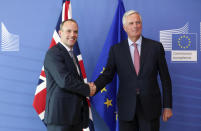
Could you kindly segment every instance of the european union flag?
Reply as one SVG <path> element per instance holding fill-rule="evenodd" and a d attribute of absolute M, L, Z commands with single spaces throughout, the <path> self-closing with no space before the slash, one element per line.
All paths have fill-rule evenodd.
<path fill-rule="evenodd" d="M 112 131 L 118 130 L 118 124 L 117 120 L 118 116 L 116 104 L 116 96 L 118 89 L 118 78 L 116 74 L 113 80 L 113 81 L 104 88 L 97 94 L 93 97 L 91 98 L 91 102 L 94 107 L 99 114 L 106 123 L 110 129 Z M 104 70 L 104 68 L 106 65 L 109 52 L 111 46 L 120 42 L 121 41 L 126 39 L 128 37 L 123 29 L 122 20 L 123 14 L 125 13 L 125 9 L 122 0 L 119 0 L 118 6 L 111 26 L 105 42 L 100 56 L 96 67 L 93 74 L 92 81 L 96 80 L 96 79 Z"/>
<path fill-rule="evenodd" d="M 172 50 L 196 50 L 196 34 L 172 34 Z"/>

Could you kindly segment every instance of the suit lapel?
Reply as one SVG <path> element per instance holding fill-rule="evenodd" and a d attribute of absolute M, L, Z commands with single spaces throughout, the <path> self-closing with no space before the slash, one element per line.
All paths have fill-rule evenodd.
<path fill-rule="evenodd" d="M 65 58 L 70 59 L 71 59 L 72 63 L 73 61 L 70 55 L 67 50 L 62 44 L 58 43 L 58 45 L 61 51 L 64 55 Z"/>
<path fill-rule="evenodd" d="M 129 40 L 125 40 L 125 42 L 124 40 L 122 44 L 123 46 L 123 52 L 125 56 L 125 57 L 127 60 L 129 64 L 131 71 L 135 72 L 135 74 L 137 77 L 135 69 L 134 70 L 134 66 L 130 52 L 128 41 Z"/>
<path fill-rule="evenodd" d="M 147 52 L 146 54 L 147 51 L 148 53 L 148 46 L 147 48 L 148 44 L 147 42 L 146 44 L 146 40 L 143 36 L 142 38 L 142 42 L 141 49 L 140 62 L 140 70 L 139 75 L 142 73 L 144 64 L 146 57 Z"/>
<path fill-rule="evenodd" d="M 75 73 L 79 76 L 78 71 L 77 73 L 77 69 L 73 61 L 73 60 L 70 55 L 66 49 L 62 44 L 58 43 L 58 45 L 61 50 L 61 51 L 63 54 L 66 60 L 67 58 L 67 61 L 71 61 L 68 63 L 70 63 L 72 68 Z M 78 63 L 77 57 L 75 55 L 76 61 Z M 79 71 L 80 69 L 79 64 L 77 64 L 79 68 Z M 80 72 L 80 73 L 81 73 L 82 72 Z"/>
<path fill-rule="evenodd" d="M 140 69 L 138 77 L 139 75 L 140 77 L 140 75 L 143 71 L 144 61 L 145 63 L 146 57 L 146 52 L 147 52 L 149 48 L 148 47 L 148 43 L 146 43 L 146 40 L 143 36 L 142 38 L 141 52 L 140 59 Z M 131 56 L 129 47 L 128 42 L 128 40 L 124 40 L 126 41 L 123 41 L 123 49 L 124 51 L 122 52 L 125 52 L 125 57 L 126 57 L 130 67 L 133 72 L 135 72 L 136 77 L 137 76 L 132 59 Z"/>

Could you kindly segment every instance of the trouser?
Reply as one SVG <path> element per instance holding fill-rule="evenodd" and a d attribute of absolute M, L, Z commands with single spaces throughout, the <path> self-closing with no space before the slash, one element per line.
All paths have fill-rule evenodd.
<path fill-rule="evenodd" d="M 120 131 L 159 131 L 160 127 L 160 122 L 159 118 L 151 120 L 150 121 L 145 119 L 144 115 L 143 114 L 141 103 L 139 97 L 139 95 L 137 95 L 136 100 L 136 111 L 134 117 L 132 121 L 127 121 L 119 120 L 119 127 Z"/>

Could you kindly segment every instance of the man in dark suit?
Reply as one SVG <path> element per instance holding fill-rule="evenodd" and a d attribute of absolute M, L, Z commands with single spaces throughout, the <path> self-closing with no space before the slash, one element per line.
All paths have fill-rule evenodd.
<path fill-rule="evenodd" d="M 160 125 L 160 118 L 162 107 L 163 109 L 162 117 L 165 122 L 172 116 L 172 88 L 170 76 L 168 70 L 167 64 L 165 58 L 165 54 L 163 46 L 160 42 L 155 41 L 145 38 L 141 35 L 142 31 L 142 20 L 140 14 L 137 12 L 132 10 L 125 13 L 123 17 L 123 26 L 128 36 L 128 39 L 122 42 L 111 47 L 108 59 L 107 64 L 103 73 L 95 80 L 94 85 L 97 89 L 99 91 L 107 84 L 113 80 L 113 76 L 117 73 L 119 77 L 119 88 L 117 98 L 118 111 L 119 123 L 119 127 L 120 131 L 159 131 Z M 161 94 L 158 83 L 157 78 L 158 74 L 160 75 L 161 83 L 162 83 L 163 105 L 161 103 Z"/>
<path fill-rule="evenodd" d="M 89 115 L 88 104 L 86 100 L 86 96 L 94 95 L 92 94 L 96 92 L 87 84 L 85 84 L 82 78 L 80 68 L 76 58 L 73 53 L 73 47 L 77 40 L 78 34 L 78 26 L 75 20 L 70 19 L 61 23 L 60 28 L 59 34 L 61 38 L 61 42 L 56 45 L 48 50 L 45 58 L 44 67 L 47 80 L 47 92 L 46 101 L 45 118 L 45 122 L 47 125 L 47 131 L 80 131 L 84 128 L 88 126 L 89 119 Z"/>

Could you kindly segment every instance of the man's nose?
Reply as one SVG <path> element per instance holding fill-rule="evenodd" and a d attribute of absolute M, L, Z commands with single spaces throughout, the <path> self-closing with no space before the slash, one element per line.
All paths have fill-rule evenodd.
<path fill-rule="evenodd" d="M 138 24 L 137 22 L 134 22 L 133 26 L 134 25 L 135 28 Z"/>
<path fill-rule="evenodd" d="M 71 32 L 70 34 L 71 36 L 75 36 L 77 34 L 75 32 Z"/>

